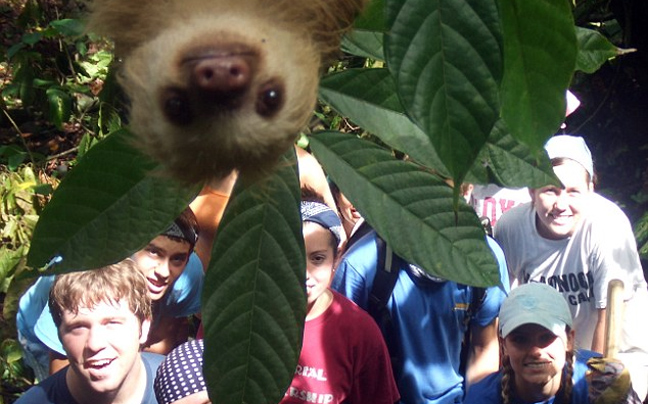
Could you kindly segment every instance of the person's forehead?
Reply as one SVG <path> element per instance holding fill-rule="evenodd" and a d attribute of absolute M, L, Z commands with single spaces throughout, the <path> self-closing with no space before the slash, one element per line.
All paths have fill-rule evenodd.
<path fill-rule="evenodd" d="M 576 186 L 587 186 L 587 172 L 585 168 L 580 164 L 572 160 L 566 160 L 561 164 L 553 167 L 554 172 L 561 181 L 565 187 Z"/>
<path fill-rule="evenodd" d="M 118 302 L 102 301 L 97 304 L 92 306 L 84 303 L 80 305 L 76 313 L 67 309 L 62 312 L 62 318 L 63 322 L 67 321 L 86 320 L 100 321 L 104 319 L 120 317 L 118 318 L 137 318 L 130 308 L 128 303 L 124 299 L 120 299 Z"/>
<path fill-rule="evenodd" d="M 190 243 L 185 240 L 181 240 L 173 239 L 165 235 L 160 235 L 155 238 L 149 242 L 148 246 L 153 246 L 166 252 L 170 254 L 184 253 L 188 254 L 191 249 Z"/>
<path fill-rule="evenodd" d="M 324 235 L 334 237 L 330 230 L 319 224 L 311 221 L 303 221 L 303 230 L 304 236 L 311 235 Z"/>

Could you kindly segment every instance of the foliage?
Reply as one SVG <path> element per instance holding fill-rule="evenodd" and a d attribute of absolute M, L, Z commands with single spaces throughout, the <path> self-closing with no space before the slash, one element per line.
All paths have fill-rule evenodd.
<path fill-rule="evenodd" d="M 57 182 L 54 178 L 38 177 L 30 165 L 24 165 L 15 170 L 0 169 L 0 295 L 2 299 L 2 314 L 0 318 L 0 391 L 9 397 L 18 393 L 29 384 L 33 375 L 21 364 L 22 352 L 16 338 L 15 317 L 18 299 L 28 284 L 24 282 L 13 282 L 17 276 L 27 271 L 26 264 L 32 232 L 42 208 Z M 0 404 L 4 400 L 0 396 Z"/>
<path fill-rule="evenodd" d="M 312 150 L 335 182 L 400 256 L 432 273 L 462 283 L 487 285 L 499 283 L 497 268 L 475 214 L 459 197 L 459 189 L 450 184 L 495 182 L 505 186 L 542 185 L 556 180 L 542 149 L 545 140 L 557 130 L 564 117 L 564 93 L 575 70 L 592 71 L 620 51 L 604 40 L 582 40 L 593 36 L 593 31 L 576 30 L 567 0 L 384 0 L 373 0 L 344 49 L 370 61 L 364 67 L 333 72 L 322 80 L 321 97 L 348 122 L 363 127 L 380 141 L 329 130 L 309 136 Z M 75 21 L 61 20 L 24 35 L 11 52 L 15 80 L 5 90 L 10 103 L 21 103 L 36 111 L 46 111 L 46 118 L 61 129 L 71 120 L 89 127 L 85 139 L 114 131 L 90 150 L 64 180 L 40 218 L 29 253 L 29 266 L 40 269 L 58 254 L 63 257 L 55 272 L 93 268 L 131 254 L 171 222 L 197 189 L 178 186 L 156 175 L 156 165 L 130 146 L 128 131 L 116 130 L 120 118 L 112 108 L 87 93 L 87 82 L 104 81 L 110 54 L 84 45 L 88 39 L 76 36 Z M 298 192 L 294 172 L 285 165 L 261 184 L 239 180 L 213 249 L 203 303 L 206 340 L 206 366 L 210 391 L 227 403 L 278 402 L 289 383 L 298 354 L 304 313 L 303 278 L 303 250 L 296 203 Z M 40 58 L 34 48 L 54 40 L 65 51 Z M 341 119 L 332 119 L 326 129 L 340 125 Z M 82 66 L 73 54 L 90 63 Z M 29 68 L 29 63 L 39 63 L 40 69 Z M 330 116 L 325 105 L 323 116 Z"/>

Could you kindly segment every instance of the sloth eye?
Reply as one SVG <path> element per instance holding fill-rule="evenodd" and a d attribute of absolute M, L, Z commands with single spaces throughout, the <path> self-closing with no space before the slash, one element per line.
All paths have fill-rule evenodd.
<path fill-rule="evenodd" d="M 284 101 L 282 85 L 275 83 L 269 83 L 264 85 L 258 95 L 256 105 L 256 110 L 258 114 L 264 117 L 270 117 L 277 113 L 277 112 L 282 106 Z"/>
<path fill-rule="evenodd" d="M 190 124 L 193 118 L 189 100 L 185 92 L 177 89 L 168 89 L 163 93 L 162 100 L 162 105 L 164 114 L 168 120 L 177 125 L 185 126 Z"/>

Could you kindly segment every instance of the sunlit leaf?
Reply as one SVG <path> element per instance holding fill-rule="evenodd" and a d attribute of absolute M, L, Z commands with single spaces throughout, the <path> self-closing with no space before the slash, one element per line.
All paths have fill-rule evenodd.
<path fill-rule="evenodd" d="M 618 48 L 614 45 L 606 38 L 597 31 L 580 27 L 576 27 L 576 32 L 578 43 L 578 52 L 576 62 L 576 69 L 588 73 L 595 73 L 604 63 L 610 59 L 623 54 L 635 51 L 635 49 L 622 49 Z"/>
<path fill-rule="evenodd" d="M 50 88 L 46 91 L 49 107 L 49 120 L 54 123 L 59 130 L 63 130 L 63 124 L 67 122 L 71 116 L 72 102 L 71 96 L 61 89 L 57 88 Z"/>

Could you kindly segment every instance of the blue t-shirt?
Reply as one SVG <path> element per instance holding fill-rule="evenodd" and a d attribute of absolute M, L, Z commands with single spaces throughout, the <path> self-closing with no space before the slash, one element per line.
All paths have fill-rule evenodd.
<path fill-rule="evenodd" d="M 69 366 L 66 367 L 47 378 L 37 385 L 32 387 L 23 394 L 14 404 L 78 404 L 71 394 L 66 382 L 66 376 Z M 164 355 L 146 352 L 142 352 L 141 356 L 146 372 L 147 381 L 146 388 L 141 404 L 157 404 L 153 386 L 157 369 L 164 359 Z"/>
<path fill-rule="evenodd" d="M 399 364 L 395 364 L 395 375 L 403 403 L 420 403 L 437 404 L 460 403 L 464 394 L 464 380 L 459 370 L 462 343 L 468 324 L 484 327 L 490 324 L 498 315 L 500 306 L 509 289 L 508 273 L 502 251 L 492 239 L 488 238 L 489 245 L 495 254 L 499 264 L 501 285 L 488 288 L 481 306 L 471 319 L 467 321 L 468 307 L 472 300 L 473 288 L 450 281 L 430 282 L 421 283 L 404 268 L 400 270 L 396 284 L 387 305 L 396 331 L 390 349 L 398 349 Z M 346 296 L 366 310 L 376 273 L 377 259 L 376 233 L 370 232 L 357 241 L 344 256 L 336 271 L 331 287 Z"/>
<path fill-rule="evenodd" d="M 471 386 L 465 397 L 464 404 L 502 404 L 501 387 L 502 372 L 500 371 L 491 374 L 480 381 Z M 592 351 L 580 350 L 577 353 L 572 376 L 573 386 L 570 403 L 560 403 L 563 404 L 589 404 L 590 402 L 588 395 L 588 385 L 585 376 L 587 369 L 586 363 L 589 358 L 601 355 Z M 554 404 L 555 396 L 550 399 L 536 404 Z M 520 401 L 513 397 L 512 404 L 531 404 Z"/>
<path fill-rule="evenodd" d="M 44 345 L 43 350 L 51 349 L 65 356 L 65 352 L 58 337 L 58 332 L 47 303 L 51 287 L 54 281 L 55 275 L 41 277 L 20 299 L 17 317 L 17 328 L 25 339 L 35 344 L 39 343 Z M 172 288 L 165 297 L 159 312 L 170 317 L 184 317 L 200 312 L 201 299 L 204 277 L 202 264 L 197 255 L 192 253 L 184 270 L 174 283 Z"/>

